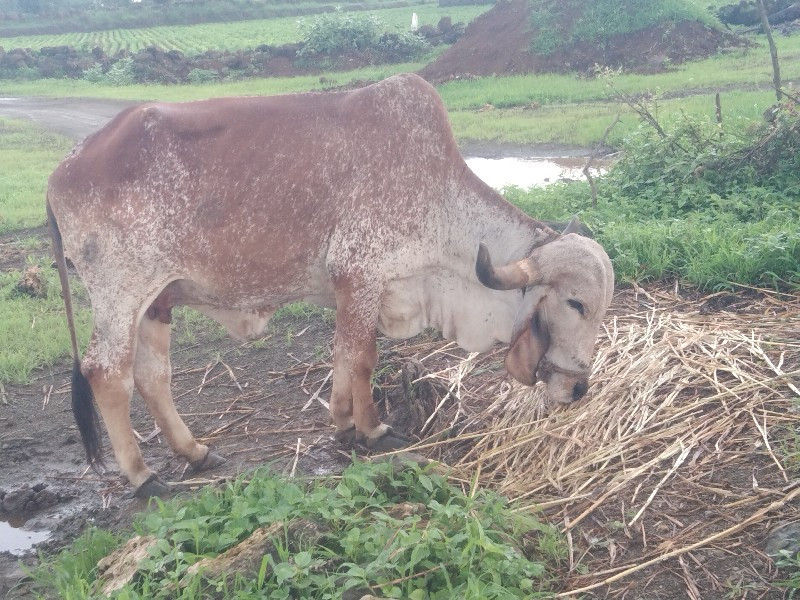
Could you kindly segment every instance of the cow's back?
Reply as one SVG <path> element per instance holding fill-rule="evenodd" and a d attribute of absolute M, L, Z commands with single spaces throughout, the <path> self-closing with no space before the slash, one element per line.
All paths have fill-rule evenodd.
<path fill-rule="evenodd" d="M 219 281 L 243 289 L 251 287 L 253 275 L 286 292 L 280 297 L 306 293 L 304 280 L 319 281 L 325 261 L 329 270 L 377 259 L 399 264 L 434 254 L 428 246 L 439 243 L 439 233 L 447 215 L 448 188 L 455 173 L 465 169 L 449 127 L 446 112 L 434 88 L 415 75 L 401 75 L 352 92 L 298 94 L 270 97 L 226 98 L 174 104 L 151 103 L 127 109 L 76 149 L 50 178 L 49 201 L 64 231 L 65 247 L 82 272 L 90 261 L 114 254 L 102 268 L 105 272 L 119 262 L 138 261 L 136 273 L 143 273 L 157 262 L 159 277 Z"/>

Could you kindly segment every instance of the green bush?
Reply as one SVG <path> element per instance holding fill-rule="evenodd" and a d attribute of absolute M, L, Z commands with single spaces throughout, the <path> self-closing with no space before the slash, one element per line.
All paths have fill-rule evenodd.
<path fill-rule="evenodd" d="M 591 208 L 589 184 L 578 182 L 525 191 L 513 188 L 506 190 L 506 198 L 532 216 L 547 220 L 564 220 L 577 213 L 594 229 L 613 260 L 618 279 L 625 281 L 645 281 L 676 277 L 705 289 L 734 288 L 737 284 L 789 288 L 800 287 L 800 119 L 793 105 L 783 106 L 772 122 L 757 128 L 742 129 L 736 122 L 726 125 L 684 117 L 665 127 L 662 134 L 644 125 L 625 141 L 621 160 L 598 183 L 597 207 Z"/>
<path fill-rule="evenodd" d="M 200 84 L 213 82 L 219 80 L 219 74 L 215 71 L 207 69 L 193 68 L 187 75 L 187 80 L 192 84 Z"/>
<path fill-rule="evenodd" d="M 106 71 L 103 71 L 102 65 L 97 64 L 83 71 L 83 79 L 91 82 L 108 84 L 116 86 L 132 85 L 135 81 L 134 66 L 134 60 L 131 56 L 117 61 Z"/>
<path fill-rule="evenodd" d="M 397 33 L 386 33 L 381 36 L 377 46 L 380 53 L 390 61 L 396 62 L 418 58 L 430 50 L 430 44 L 420 36 L 411 32 L 401 32 Z"/>
<path fill-rule="evenodd" d="M 332 54 L 365 50 L 377 46 L 380 35 L 385 29 L 383 22 L 377 16 L 336 12 L 338 13 L 320 15 L 309 21 L 302 19 L 298 21 L 303 34 L 303 47 L 297 55 L 312 54 Z"/>
<path fill-rule="evenodd" d="M 131 85 L 135 82 L 134 69 L 134 60 L 131 56 L 119 60 L 113 64 L 105 74 L 105 80 L 112 85 L 117 86 Z"/>
<path fill-rule="evenodd" d="M 12 75 L 13 79 L 29 81 L 34 80 L 41 78 L 41 73 L 37 67 L 22 66 L 12 71 Z"/>
<path fill-rule="evenodd" d="M 410 32 L 394 31 L 377 16 L 337 12 L 318 16 L 309 22 L 303 20 L 299 21 L 303 36 L 303 45 L 297 54 L 301 57 L 307 57 L 311 55 L 331 55 L 370 52 L 383 59 L 395 62 L 417 58 L 431 48 L 421 36 Z"/>
<path fill-rule="evenodd" d="M 83 75 L 83 79 L 95 83 L 99 83 L 104 81 L 105 74 L 103 70 L 102 65 L 98 63 L 84 70 Z"/>

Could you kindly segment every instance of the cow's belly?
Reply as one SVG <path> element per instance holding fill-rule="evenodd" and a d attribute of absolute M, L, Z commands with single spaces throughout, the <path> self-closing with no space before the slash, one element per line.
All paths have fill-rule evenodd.
<path fill-rule="evenodd" d="M 418 334 L 428 327 L 439 329 L 445 338 L 454 341 L 465 350 L 479 352 L 488 350 L 495 342 L 509 342 L 515 316 L 517 292 L 500 292 L 489 289 L 451 272 L 437 269 L 414 276 L 390 282 L 383 297 L 379 318 L 378 329 L 390 338 L 405 339 Z"/>
<path fill-rule="evenodd" d="M 160 301 L 167 306 L 185 305 L 195 309 L 223 325 L 231 336 L 240 340 L 248 340 L 256 338 L 263 334 L 270 319 L 277 309 L 287 304 L 300 301 L 313 303 L 319 306 L 333 308 L 335 304 L 333 292 L 329 285 L 298 285 L 290 288 L 277 286 L 273 289 L 267 287 L 257 286 L 245 290 L 232 288 L 218 289 L 211 285 L 183 279 L 171 282 L 156 302 Z"/>

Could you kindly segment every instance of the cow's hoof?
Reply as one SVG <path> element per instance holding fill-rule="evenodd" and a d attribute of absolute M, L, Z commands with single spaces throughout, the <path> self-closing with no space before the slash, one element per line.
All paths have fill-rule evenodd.
<path fill-rule="evenodd" d="M 382 452 L 395 450 L 403 448 L 409 445 L 413 440 L 395 432 L 390 426 L 385 433 L 380 437 L 371 439 L 367 437 L 366 442 L 367 447 L 371 450 Z"/>
<path fill-rule="evenodd" d="M 133 492 L 127 497 L 132 498 L 147 498 L 165 496 L 171 492 L 169 485 L 160 478 L 157 474 L 153 474 Z"/>
<path fill-rule="evenodd" d="M 195 472 L 199 472 L 215 468 L 225 463 L 227 459 L 209 449 L 203 459 L 190 463 Z"/>
<path fill-rule="evenodd" d="M 338 442 L 344 445 L 350 446 L 354 444 L 357 438 L 357 434 L 355 426 L 350 427 L 350 428 L 342 430 L 336 430 L 334 434 L 334 439 Z"/>

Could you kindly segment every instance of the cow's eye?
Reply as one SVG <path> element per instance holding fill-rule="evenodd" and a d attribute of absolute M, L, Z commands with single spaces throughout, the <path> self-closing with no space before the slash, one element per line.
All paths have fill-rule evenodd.
<path fill-rule="evenodd" d="M 570 307 L 576 310 L 583 316 L 585 312 L 584 305 L 580 302 L 576 300 L 572 299 L 570 299 L 567 301 Z"/>

